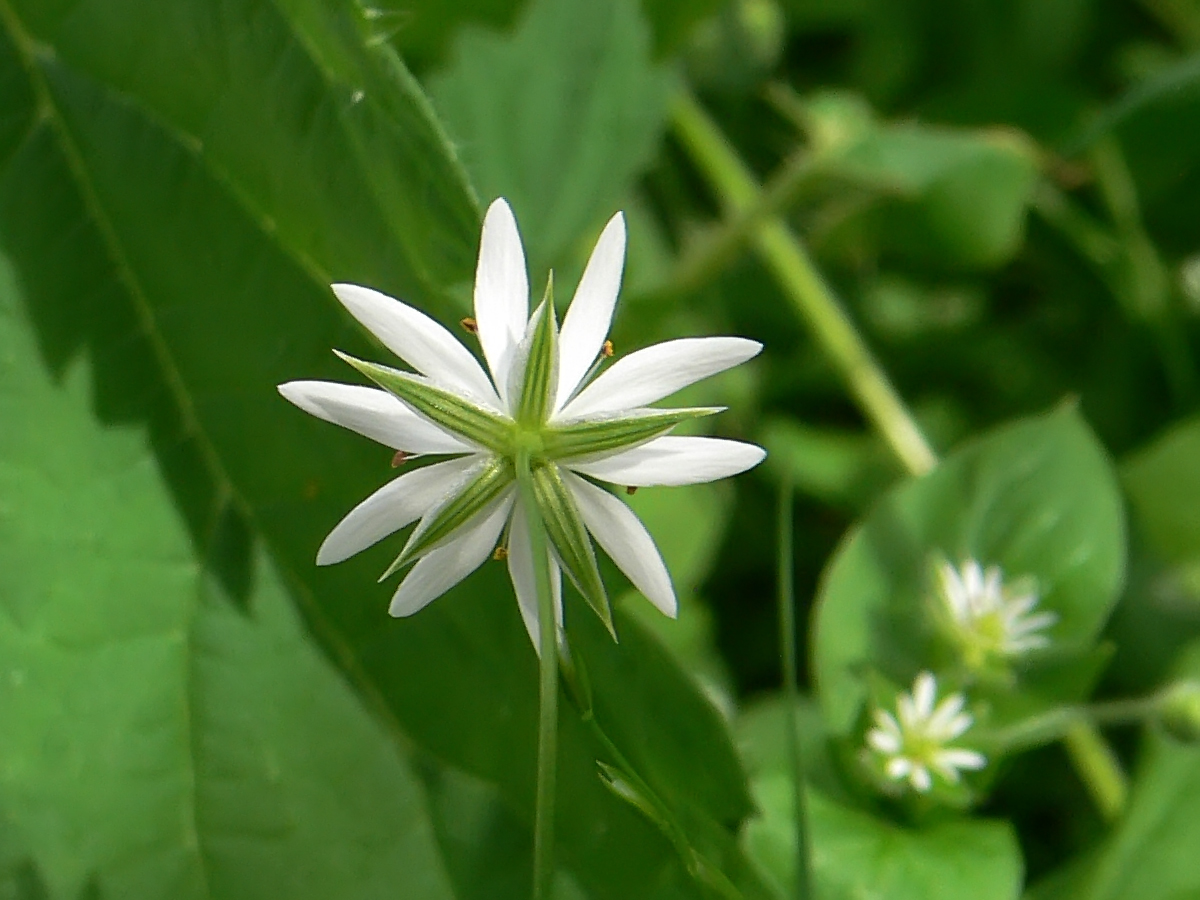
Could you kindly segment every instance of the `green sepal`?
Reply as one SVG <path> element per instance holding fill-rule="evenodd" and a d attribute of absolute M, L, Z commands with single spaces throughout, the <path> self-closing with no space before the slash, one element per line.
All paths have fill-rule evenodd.
<path fill-rule="evenodd" d="M 447 539 L 497 498 L 514 480 L 515 474 L 510 460 L 500 457 L 493 457 L 484 462 L 477 473 L 467 481 L 463 488 L 424 517 L 413 532 L 401 553 L 380 577 L 381 581 Z"/>
<path fill-rule="evenodd" d="M 337 355 L 387 391 L 397 397 L 416 412 L 448 431 L 480 447 L 502 454 L 511 443 L 513 424 L 499 415 L 469 403 L 456 394 L 435 386 L 423 377 L 352 357 L 336 350 Z"/>
<path fill-rule="evenodd" d="M 546 427 L 542 433 L 544 453 L 548 458 L 558 460 L 573 459 L 630 448 L 664 434 L 683 421 L 708 416 L 722 411 L 722 407 L 708 407 L 662 410 L 647 410 L 641 413 L 605 419 L 585 420 L 578 422 Z"/>
<path fill-rule="evenodd" d="M 578 510 L 573 496 L 563 481 L 558 467 L 550 462 L 533 466 L 532 473 L 534 496 L 547 531 L 563 569 L 612 635 L 616 637 L 611 609 L 600 574 L 591 541 Z"/>
<path fill-rule="evenodd" d="M 547 420 L 557 384 L 557 325 L 552 302 L 552 277 L 547 286 L 546 298 L 534 314 L 534 327 L 527 346 L 522 348 L 524 356 L 516 420 L 523 425 L 539 425 Z"/>

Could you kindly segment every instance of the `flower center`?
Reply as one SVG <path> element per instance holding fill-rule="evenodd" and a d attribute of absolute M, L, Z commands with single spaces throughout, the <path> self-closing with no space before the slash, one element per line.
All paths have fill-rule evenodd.
<path fill-rule="evenodd" d="M 531 427 L 527 425 L 517 424 L 513 431 L 512 440 L 512 453 L 514 457 L 523 452 L 527 453 L 534 461 L 545 457 L 545 445 L 540 427 Z"/>

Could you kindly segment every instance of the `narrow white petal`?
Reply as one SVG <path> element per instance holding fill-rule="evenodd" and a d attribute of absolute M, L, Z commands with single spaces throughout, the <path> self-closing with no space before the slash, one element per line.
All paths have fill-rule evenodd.
<path fill-rule="evenodd" d="M 330 565 L 347 559 L 414 521 L 442 500 L 446 492 L 456 486 L 465 472 L 477 464 L 475 457 L 465 457 L 435 464 L 405 473 L 370 495 L 341 520 L 321 545 L 317 557 L 317 565 Z"/>
<path fill-rule="evenodd" d="M 942 586 L 942 594 L 952 614 L 956 621 L 963 621 L 970 616 L 971 610 L 965 587 L 959 577 L 957 570 L 947 563 L 943 563 L 939 569 Z"/>
<path fill-rule="evenodd" d="M 573 494 L 587 529 L 612 560 L 649 601 L 669 618 L 677 616 L 677 603 L 668 571 L 651 536 L 635 513 L 616 496 L 565 470 L 562 477 Z"/>
<path fill-rule="evenodd" d="M 930 717 L 927 727 L 928 733 L 935 738 L 960 714 L 965 704 L 965 696 L 960 693 L 954 693 L 938 704 L 936 709 Z"/>
<path fill-rule="evenodd" d="M 929 791 L 932 786 L 932 777 L 927 767 L 923 765 L 915 765 L 912 770 L 909 777 L 911 785 L 919 792 L 924 793 Z"/>
<path fill-rule="evenodd" d="M 352 284 L 334 284 L 332 289 L 344 306 L 387 347 L 415 369 L 440 387 L 465 395 L 491 408 L 499 409 L 499 399 L 477 360 L 447 329 L 419 310 L 372 289 Z"/>
<path fill-rule="evenodd" d="M 982 754 L 977 752 L 959 748 L 950 748 L 939 751 L 936 755 L 936 759 L 939 764 L 957 769 L 977 770 L 985 767 L 987 763 L 986 757 Z"/>
<path fill-rule="evenodd" d="M 889 778 L 898 780 L 911 772 L 912 768 L 912 764 L 910 760 L 905 757 L 894 757 L 888 761 L 885 767 L 885 771 Z"/>
<path fill-rule="evenodd" d="M 933 712 L 937 689 L 936 680 L 932 673 L 923 670 L 915 679 L 912 696 L 916 715 L 923 720 L 929 719 Z"/>
<path fill-rule="evenodd" d="M 890 712 L 880 709 L 876 709 L 874 715 L 876 726 L 881 730 L 900 738 L 902 733 L 901 728 L 895 717 Z"/>
<path fill-rule="evenodd" d="M 574 419 L 643 406 L 666 397 L 691 384 L 744 362 L 760 352 L 762 345 L 755 341 L 736 337 L 709 337 L 672 340 L 637 351 L 616 361 L 611 367 L 601 374 L 562 409 L 558 419 Z"/>
<path fill-rule="evenodd" d="M 487 211 L 483 224 L 474 291 L 474 306 L 479 338 L 496 386 L 507 401 L 509 374 L 516 349 L 524 335 L 529 317 L 529 289 L 524 252 L 514 216 L 506 201 L 500 197 L 492 203 Z"/>
<path fill-rule="evenodd" d="M 626 232 L 623 214 L 619 212 L 610 219 L 600 236 L 587 264 L 563 323 L 560 335 L 560 369 L 554 411 L 561 409 L 598 356 L 609 330 L 621 282 L 625 252 Z"/>
<path fill-rule="evenodd" d="M 974 719 L 969 713 L 962 713 L 950 720 L 946 725 L 942 732 L 934 737 L 944 742 L 952 740 L 959 737 L 972 727 Z"/>
<path fill-rule="evenodd" d="M 304 411 L 321 419 L 346 428 L 394 449 L 413 454 L 473 453 L 474 448 L 415 413 L 396 397 L 386 391 L 364 386 L 318 381 L 293 381 L 278 386 L 279 393 Z"/>
<path fill-rule="evenodd" d="M 1039 601 L 1039 596 L 1035 593 L 1029 593 L 1014 598 L 1007 603 L 1004 607 L 1004 615 L 1007 620 L 1012 621 L 1026 615 L 1032 611 L 1037 605 Z"/>
<path fill-rule="evenodd" d="M 678 486 L 719 480 L 742 472 L 758 464 L 765 456 L 765 450 L 755 445 L 724 439 L 684 436 L 664 436 L 634 448 L 599 459 L 565 463 L 573 470 L 610 483 L 629 486 Z"/>
<path fill-rule="evenodd" d="M 389 608 L 389 614 L 398 617 L 413 615 L 454 586 L 483 563 L 492 553 L 511 509 L 514 495 L 511 490 L 469 521 L 451 541 L 421 558 L 403 580 L 394 595 Z"/>
<path fill-rule="evenodd" d="M 529 539 L 527 518 L 519 497 L 514 507 L 508 546 L 508 567 L 523 622 L 536 651 L 540 657 L 540 622 L 532 555 Z M 556 620 L 561 633 L 563 620 L 561 571 L 552 554 L 548 552 Z"/>
<path fill-rule="evenodd" d="M 898 753 L 901 747 L 901 742 L 897 735 L 880 729 L 873 729 L 867 733 L 866 738 L 868 745 L 880 753 L 893 754 Z"/>

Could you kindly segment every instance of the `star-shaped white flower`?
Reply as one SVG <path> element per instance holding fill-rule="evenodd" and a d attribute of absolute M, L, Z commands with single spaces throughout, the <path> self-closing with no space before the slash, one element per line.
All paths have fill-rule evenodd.
<path fill-rule="evenodd" d="M 338 283 L 332 289 L 349 311 L 416 374 L 341 356 L 380 387 L 312 381 L 289 382 L 278 387 L 283 396 L 307 412 L 381 442 L 406 457 L 441 455 L 449 458 L 402 474 L 355 507 L 330 533 L 318 551 L 317 564 L 338 563 L 419 520 L 400 555 L 384 575 L 415 562 L 391 599 L 390 614 L 403 617 L 417 612 L 485 562 L 507 529 L 507 563 L 525 626 L 538 648 L 538 610 L 527 516 L 515 484 L 517 456 L 529 459 L 536 502 L 551 542 L 548 559 L 560 622 L 562 570 L 611 629 L 611 613 L 596 563 L 593 539 L 649 600 L 668 617 L 676 614 L 676 600 L 667 570 L 649 533 L 629 507 L 593 480 L 631 487 L 701 483 L 735 475 L 759 463 L 766 453 L 757 446 L 730 440 L 667 434 L 679 422 L 720 411 L 716 409 L 655 409 L 648 406 L 688 385 L 746 361 L 762 350 L 758 342 L 732 336 L 673 340 L 634 352 L 596 374 L 610 350 L 606 343 L 624 265 L 625 225 L 620 212 L 609 221 L 592 253 L 559 332 L 551 295 L 531 316 L 525 259 L 515 219 L 503 198 L 489 207 L 483 225 L 474 294 L 474 323 L 491 378 L 468 349 L 426 314 L 366 287 Z"/>
<path fill-rule="evenodd" d="M 973 717 L 964 711 L 965 699 L 962 693 L 953 693 L 936 705 L 937 685 L 935 677 L 929 671 L 922 671 L 915 680 L 911 694 L 901 693 L 896 699 L 896 716 L 883 709 L 875 709 L 875 727 L 866 734 L 867 746 L 884 758 L 884 773 L 895 782 L 906 778 L 912 788 L 921 793 L 929 792 L 933 784 L 933 773 L 950 783 L 958 783 L 961 770 L 976 770 L 986 766 L 986 757 L 975 751 L 949 745 L 973 725 Z"/>
<path fill-rule="evenodd" d="M 1049 611 L 1033 612 L 1040 599 L 1031 581 L 1019 590 L 1010 590 L 1005 587 L 1001 570 L 998 566 L 990 566 L 985 570 L 976 559 L 968 559 L 959 570 L 945 561 L 938 565 L 938 592 L 944 611 L 948 616 L 955 638 L 959 643 L 970 665 L 979 666 L 990 657 L 1014 657 L 1031 650 L 1049 646 L 1050 640 L 1042 631 L 1057 622 L 1057 615 Z"/>

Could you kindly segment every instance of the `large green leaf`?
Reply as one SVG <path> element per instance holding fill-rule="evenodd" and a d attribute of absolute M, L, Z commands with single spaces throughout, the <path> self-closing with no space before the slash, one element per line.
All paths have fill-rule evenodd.
<path fill-rule="evenodd" d="M 1024 865 L 1012 828 L 1006 823 L 983 820 L 950 820 L 921 829 L 906 828 L 837 804 L 814 791 L 807 793 L 814 880 L 821 900 L 879 897 L 891 900 L 1010 900 L 1020 895 Z M 762 815 L 748 823 L 745 838 L 753 856 L 768 873 L 779 900 L 793 896 L 790 886 L 795 883 L 795 831 L 792 816 L 792 790 L 788 778 L 776 774 L 755 780 L 754 790 Z"/>
<path fill-rule="evenodd" d="M 533 0 L 511 37 L 467 31 L 458 41 L 452 64 L 431 83 L 432 94 L 483 196 L 506 196 L 515 210 L 535 275 L 552 265 L 617 208 L 627 187 L 653 154 L 663 126 L 669 77 L 650 60 L 650 36 L 634 0 Z"/>
<path fill-rule="evenodd" d="M 29 874 L 53 897 L 75 897 L 87 886 L 100 895 L 128 898 L 392 897 L 401 883 L 407 896 L 443 900 L 453 898 L 424 807 L 422 788 L 398 748 L 307 638 L 268 559 L 256 555 L 254 588 L 241 607 L 218 585 L 190 542 L 141 429 L 104 427 L 94 416 L 85 366 L 73 363 L 57 385 L 42 365 L 17 297 L 13 270 L 0 256 L 0 494 L 0 653 L 6 672 L 0 683 L 0 728 L 4 735 L 4 765 L 0 771 L 0 816 L 21 839 Z M 215 527 L 224 511 L 213 508 Z"/>
<path fill-rule="evenodd" d="M 1002 427 L 952 453 L 930 474 L 895 487 L 844 540 L 824 574 L 816 613 L 814 667 L 821 704 L 835 733 L 847 733 L 860 710 L 872 670 L 906 686 L 921 667 L 937 668 L 927 604 L 930 562 L 939 554 L 953 562 L 972 557 L 987 565 L 999 565 L 1007 577 L 1033 576 L 1041 592 L 1040 607 L 1060 617 L 1048 634 L 1060 649 L 1084 653 L 1103 627 L 1122 582 L 1125 552 L 1122 507 L 1111 466 L 1098 442 L 1076 411 L 1068 406 L 1053 413 Z M 1055 667 L 1024 673 L 1026 687 L 1037 685 L 1039 673 L 1069 694 L 1077 693 L 1093 667 L 1089 664 L 1069 678 Z"/>
<path fill-rule="evenodd" d="M 182 3 L 127 14 L 98 3 L 0 5 L 0 109 L 0 243 L 13 261 L 45 360 L 59 372 L 86 346 L 103 421 L 145 421 L 161 466 L 196 541 L 209 533 L 212 494 L 229 498 L 234 510 L 215 551 L 224 589 L 246 604 L 252 571 L 248 533 L 260 533 L 314 632 L 375 710 L 428 751 L 490 785 L 523 823 L 532 818 L 536 722 L 536 664 L 501 565 L 493 564 L 411 621 L 386 617 L 387 590 L 374 584 L 396 548 L 383 545 L 340 567 L 316 569 L 315 549 L 344 512 L 388 478 L 390 451 L 316 421 L 279 400 L 274 384 L 301 377 L 352 378 L 329 352 L 331 345 L 366 357 L 374 354 L 324 285 L 332 277 L 370 283 L 412 298 L 435 298 L 469 275 L 476 225 L 473 207 L 416 89 L 385 48 L 370 49 L 342 7 L 227 0 L 222 4 Z M 666 838 L 601 784 L 595 770 L 596 745 L 577 718 L 563 716 L 560 763 L 560 857 L 592 897 L 627 897 L 648 882 L 680 883 L 681 896 L 695 896 Z M 716 796 L 745 791 L 735 759 L 718 751 L 706 772 Z M 662 669 L 661 692 L 694 699 L 697 690 L 674 666 Z M 728 740 L 710 716 L 693 756 Z M 654 732 L 643 708 L 613 702 L 608 707 Z M 667 760 L 680 749 L 669 742 L 654 770 L 677 778 Z M 594 684 L 595 693 L 627 691 L 621 666 L 614 685 Z M 726 807 L 703 814 L 723 819 Z"/>

